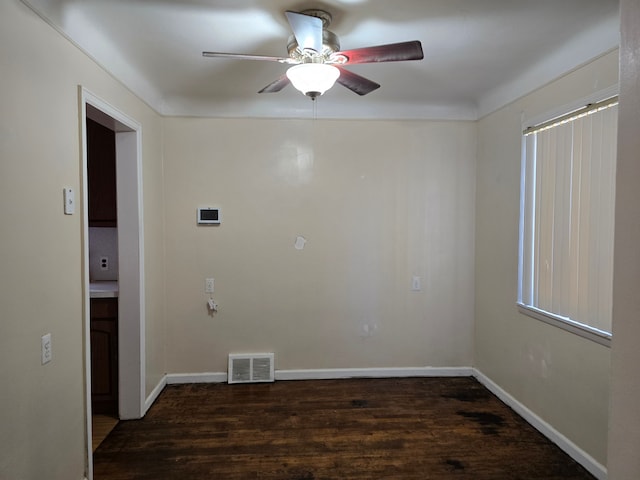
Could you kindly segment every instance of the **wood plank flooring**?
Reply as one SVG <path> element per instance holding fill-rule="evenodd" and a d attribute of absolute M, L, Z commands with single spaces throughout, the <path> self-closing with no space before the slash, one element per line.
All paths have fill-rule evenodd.
<path fill-rule="evenodd" d="M 494 396 L 473 378 L 450 378 L 356 379 L 344 380 L 296 381 L 246 385 L 202 384 L 167 386 L 143 420 L 120 422 L 94 454 L 94 480 L 253 479 L 290 480 L 469 479 L 480 480 L 593 479 L 590 474 Z"/>
<path fill-rule="evenodd" d="M 100 444 L 108 435 L 118 423 L 118 419 L 114 415 L 94 414 L 92 417 L 92 444 L 94 453 Z"/>

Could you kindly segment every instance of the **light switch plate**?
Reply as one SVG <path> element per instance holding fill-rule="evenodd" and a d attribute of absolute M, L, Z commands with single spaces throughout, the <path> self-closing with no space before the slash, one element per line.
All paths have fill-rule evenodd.
<path fill-rule="evenodd" d="M 75 213 L 75 199 L 74 190 L 67 187 L 63 189 L 64 195 L 64 213 L 67 215 L 71 215 Z"/>

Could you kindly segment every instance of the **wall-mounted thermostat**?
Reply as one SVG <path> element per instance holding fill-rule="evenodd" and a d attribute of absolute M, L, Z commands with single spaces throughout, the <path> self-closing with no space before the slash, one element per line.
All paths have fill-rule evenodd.
<path fill-rule="evenodd" d="M 198 208 L 197 213 L 197 223 L 204 225 L 219 225 L 221 222 L 220 212 L 218 208 Z"/>

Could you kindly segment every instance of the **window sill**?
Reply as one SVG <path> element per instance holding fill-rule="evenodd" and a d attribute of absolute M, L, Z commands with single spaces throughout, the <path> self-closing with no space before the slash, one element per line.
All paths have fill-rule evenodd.
<path fill-rule="evenodd" d="M 590 340 L 607 347 L 611 347 L 611 334 L 573 321 L 565 318 L 553 315 L 549 313 L 518 302 L 518 309 L 520 313 L 557 327 L 569 332 Z"/>

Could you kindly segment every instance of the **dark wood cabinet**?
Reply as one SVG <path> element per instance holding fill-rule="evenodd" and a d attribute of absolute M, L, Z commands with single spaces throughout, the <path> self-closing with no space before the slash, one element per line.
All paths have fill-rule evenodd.
<path fill-rule="evenodd" d="M 91 365 L 91 380 L 92 408 L 94 414 L 118 414 L 118 298 L 92 298 L 90 307 L 91 325 L 90 331 Z"/>
<path fill-rule="evenodd" d="M 116 165 L 115 132 L 88 118 L 86 128 L 87 136 L 87 173 L 89 186 L 88 195 L 88 211 L 89 227 L 117 227 Z"/>

